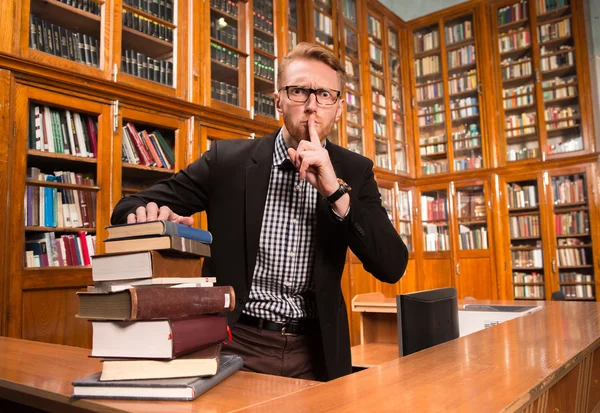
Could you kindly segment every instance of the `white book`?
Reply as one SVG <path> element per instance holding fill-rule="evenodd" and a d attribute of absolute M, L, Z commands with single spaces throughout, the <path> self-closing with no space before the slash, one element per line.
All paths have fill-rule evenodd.
<path fill-rule="evenodd" d="M 76 134 L 80 151 L 80 156 L 85 157 L 91 156 L 87 153 L 85 139 L 85 135 L 83 131 L 83 123 L 81 117 L 78 113 L 73 114 L 74 125 L 75 123 Z"/>

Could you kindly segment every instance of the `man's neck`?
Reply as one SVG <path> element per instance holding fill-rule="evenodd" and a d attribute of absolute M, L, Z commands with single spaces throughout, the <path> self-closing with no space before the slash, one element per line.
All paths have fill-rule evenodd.
<path fill-rule="evenodd" d="M 292 138 L 284 124 L 282 128 L 282 137 L 288 148 L 296 149 L 298 145 L 298 142 Z"/>

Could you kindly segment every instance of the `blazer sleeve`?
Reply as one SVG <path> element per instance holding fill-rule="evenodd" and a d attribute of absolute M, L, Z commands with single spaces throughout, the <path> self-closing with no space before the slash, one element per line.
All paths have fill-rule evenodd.
<path fill-rule="evenodd" d="M 205 210 L 210 189 L 210 164 L 216 161 L 216 143 L 212 143 L 211 150 L 206 152 L 203 156 L 170 178 L 158 182 L 149 188 L 127 197 L 121 199 L 117 204 L 111 216 L 111 224 L 117 224 L 126 223 L 128 215 L 136 210 L 140 206 L 144 206 L 150 202 L 155 202 L 159 207 L 167 206 L 176 213 L 183 216 L 189 216 Z"/>
<path fill-rule="evenodd" d="M 349 245 L 354 254 L 359 258 L 365 269 L 382 282 L 393 283 L 397 282 L 405 272 L 408 261 L 408 250 L 406 246 L 389 219 L 387 213 L 381 204 L 381 197 L 374 176 L 371 163 L 371 167 L 366 170 L 362 178 L 358 193 L 350 191 L 351 201 L 350 211 L 346 219 L 349 226 Z"/>

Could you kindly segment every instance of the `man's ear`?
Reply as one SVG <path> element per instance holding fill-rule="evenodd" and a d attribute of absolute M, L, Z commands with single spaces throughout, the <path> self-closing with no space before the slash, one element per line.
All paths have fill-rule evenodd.
<path fill-rule="evenodd" d="M 283 113 L 281 102 L 281 95 L 277 92 L 274 93 L 275 105 L 277 110 L 280 114 L 284 114 Z"/>
<path fill-rule="evenodd" d="M 335 117 L 335 121 L 337 122 L 340 118 L 342 114 L 343 110 L 343 106 L 345 101 L 344 99 L 339 99 Z"/>

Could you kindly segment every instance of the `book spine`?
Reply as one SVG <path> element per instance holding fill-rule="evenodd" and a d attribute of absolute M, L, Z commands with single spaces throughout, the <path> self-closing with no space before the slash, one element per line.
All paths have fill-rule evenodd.
<path fill-rule="evenodd" d="M 129 290 L 131 297 L 131 320 L 142 320 L 158 318 L 172 318 L 232 311 L 235 306 L 235 294 L 232 286 L 220 286 L 216 287 L 192 288 L 172 288 L 151 287 L 138 289 L 134 288 Z"/>
<path fill-rule="evenodd" d="M 164 234 L 167 235 L 173 235 L 178 236 L 184 238 L 195 240 L 203 243 L 210 244 L 212 243 L 212 234 L 208 231 L 184 225 L 169 221 L 163 221 L 165 229 Z"/>
<path fill-rule="evenodd" d="M 223 315 L 207 315 L 205 316 L 171 321 L 171 326 L 173 338 L 173 352 L 172 354 L 173 358 L 179 357 L 206 347 L 212 345 L 223 342 L 227 339 L 227 318 Z M 213 287 L 204 287 L 208 289 Z"/>

